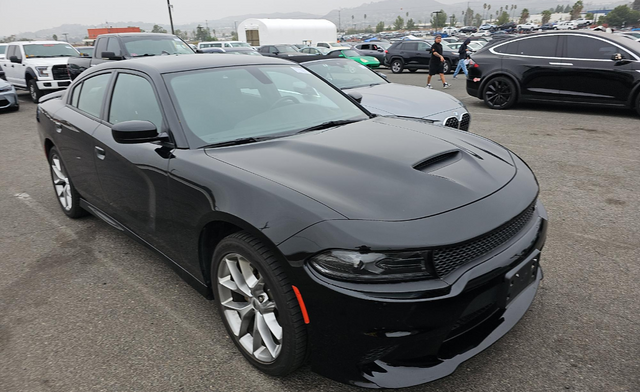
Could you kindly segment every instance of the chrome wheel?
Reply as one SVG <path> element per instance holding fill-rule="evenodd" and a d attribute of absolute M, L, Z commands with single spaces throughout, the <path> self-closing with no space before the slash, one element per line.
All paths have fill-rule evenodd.
<path fill-rule="evenodd" d="M 63 209 L 69 212 L 73 206 L 73 204 L 70 184 L 68 178 L 62 166 L 60 159 L 57 155 L 53 155 L 51 159 L 51 166 L 53 183 L 57 197 Z"/>
<path fill-rule="evenodd" d="M 279 315 L 276 303 L 259 272 L 248 259 L 236 253 L 228 253 L 218 264 L 217 276 L 218 298 L 223 310 L 223 314 L 236 340 L 245 351 L 259 362 L 267 364 L 275 361 L 282 350 L 283 330 L 278 319 Z"/>

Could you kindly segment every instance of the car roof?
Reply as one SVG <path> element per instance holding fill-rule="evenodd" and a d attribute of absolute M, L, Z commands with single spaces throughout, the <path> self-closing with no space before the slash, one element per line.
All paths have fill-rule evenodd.
<path fill-rule="evenodd" d="M 135 59 L 113 62 L 107 62 L 91 68 L 91 70 L 122 69 L 137 70 L 146 73 L 158 73 L 162 74 L 176 72 L 202 69 L 251 65 L 294 65 L 292 62 L 277 58 L 258 56 L 215 56 L 199 54 L 191 55 L 173 55 L 154 57 L 135 58 Z"/>
<path fill-rule="evenodd" d="M 113 33 L 101 34 L 97 37 L 108 37 L 112 36 L 119 37 L 127 37 L 131 36 L 134 37 L 136 36 L 141 37 L 148 36 L 155 37 L 162 36 L 174 38 L 178 37 L 172 34 L 164 33 L 141 33 L 131 32 L 129 33 Z"/>
<path fill-rule="evenodd" d="M 578 30 L 576 31 L 550 31 L 542 32 L 520 36 L 517 37 L 531 37 L 543 35 L 580 35 L 596 37 L 608 39 L 622 45 L 626 44 L 631 41 L 623 37 L 618 36 L 614 34 L 601 31 Z"/>

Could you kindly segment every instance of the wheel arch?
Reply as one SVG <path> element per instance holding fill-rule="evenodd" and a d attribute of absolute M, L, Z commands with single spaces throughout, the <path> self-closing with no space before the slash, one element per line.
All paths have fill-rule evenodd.
<path fill-rule="evenodd" d="M 627 103 L 630 108 L 633 109 L 635 108 L 636 100 L 637 100 L 639 95 L 640 95 L 640 82 L 638 82 L 632 89 Z"/>
<path fill-rule="evenodd" d="M 498 77 L 506 77 L 510 79 L 514 84 L 516 88 L 516 94 L 517 92 L 516 100 L 516 104 L 521 96 L 521 89 L 520 84 L 517 78 L 509 73 L 504 71 L 500 71 L 490 74 L 489 76 L 485 77 L 480 86 L 478 92 L 480 95 L 479 99 L 483 99 L 484 90 L 489 82 L 494 79 Z"/>
<path fill-rule="evenodd" d="M 29 67 L 29 68 L 26 69 L 25 74 L 25 82 L 27 82 L 27 84 L 30 79 L 38 80 L 37 79 L 36 73 L 33 70 L 33 69 Z"/>
<path fill-rule="evenodd" d="M 243 231 L 255 237 L 271 250 L 281 263 L 284 268 L 288 267 L 283 256 L 273 241 L 254 226 L 238 217 L 227 213 L 217 213 L 215 216 L 210 218 L 202 227 L 199 234 L 198 247 L 199 264 L 202 275 L 210 292 L 210 299 L 213 299 L 213 285 L 210 278 L 211 259 L 216 248 L 221 241 L 226 237 L 239 231 Z"/>
<path fill-rule="evenodd" d="M 47 138 L 44 141 L 44 149 L 45 155 L 48 159 L 51 149 L 55 146 L 51 139 Z"/>

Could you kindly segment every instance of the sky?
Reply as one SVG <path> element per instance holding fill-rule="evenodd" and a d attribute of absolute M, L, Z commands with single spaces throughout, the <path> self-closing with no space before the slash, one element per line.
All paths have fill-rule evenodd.
<path fill-rule="evenodd" d="M 169 24 L 166 0 L 63 0 L 59 1 L 41 0 L 28 0 L 28 11 L 25 13 L 25 3 L 14 0 L 0 0 L 0 12 L 2 16 L 0 24 L 0 36 L 5 36 L 51 28 L 66 24 L 98 25 L 107 22 L 121 22 L 134 21 Z M 334 9 L 355 7 L 367 2 L 376 2 L 376 0 L 265 0 L 206 1 L 202 0 L 172 0 L 174 24 L 183 24 L 208 20 L 213 20 L 235 15 L 244 15 L 252 13 L 300 12 L 323 15 Z"/>

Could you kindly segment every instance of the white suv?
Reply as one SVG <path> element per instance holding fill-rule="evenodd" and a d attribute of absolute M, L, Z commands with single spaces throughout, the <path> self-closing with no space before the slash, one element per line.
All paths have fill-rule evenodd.
<path fill-rule="evenodd" d="M 0 60 L 0 66 L 5 73 L 6 80 L 15 87 L 29 90 L 32 99 L 36 104 L 40 97 L 46 93 L 65 88 L 69 86 L 71 82 L 67 69 L 67 65 L 69 57 L 78 57 L 80 53 L 69 44 L 57 41 L 30 41 L 26 42 L 10 42 L 6 50 L 5 58 Z"/>
<path fill-rule="evenodd" d="M 564 22 L 559 22 L 556 27 L 557 27 L 558 30 L 572 30 L 577 29 L 577 24 L 573 21 L 562 21 Z"/>

